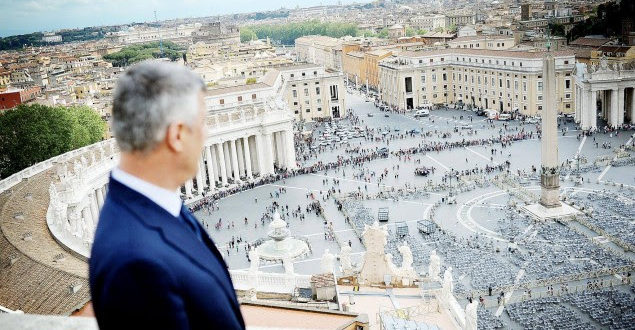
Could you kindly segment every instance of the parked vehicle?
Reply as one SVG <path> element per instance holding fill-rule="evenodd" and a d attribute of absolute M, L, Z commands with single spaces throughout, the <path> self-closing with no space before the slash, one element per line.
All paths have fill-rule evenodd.
<path fill-rule="evenodd" d="M 501 121 L 507 121 L 511 120 L 511 114 L 503 113 L 504 114 L 499 114 L 498 116 L 498 120 Z"/>
<path fill-rule="evenodd" d="M 417 110 L 414 115 L 415 118 L 422 117 L 426 117 L 430 115 L 430 111 L 426 109 L 420 109 L 422 110 Z"/>

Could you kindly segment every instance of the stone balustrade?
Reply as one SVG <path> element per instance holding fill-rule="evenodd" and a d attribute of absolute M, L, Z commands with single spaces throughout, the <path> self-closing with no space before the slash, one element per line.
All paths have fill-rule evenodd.
<path fill-rule="evenodd" d="M 292 294 L 296 288 L 310 288 L 311 275 L 306 275 L 279 273 L 265 273 L 261 272 L 255 273 L 251 273 L 245 270 L 230 270 L 230 275 L 236 290 L 246 290 L 255 289 L 260 292 Z"/>

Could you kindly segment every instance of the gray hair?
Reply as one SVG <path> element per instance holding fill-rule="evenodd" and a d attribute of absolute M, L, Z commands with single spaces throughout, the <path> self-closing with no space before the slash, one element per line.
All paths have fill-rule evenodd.
<path fill-rule="evenodd" d="M 181 120 L 192 125 L 198 114 L 199 103 L 199 93 L 206 90 L 206 86 L 199 76 L 183 66 L 171 63 L 154 61 L 145 61 L 128 69 L 118 81 L 114 94 L 112 114 L 113 114 L 112 129 L 120 150 L 125 152 L 136 151 L 146 152 L 152 150 L 165 136 L 166 130 L 169 125 L 177 120 Z"/>

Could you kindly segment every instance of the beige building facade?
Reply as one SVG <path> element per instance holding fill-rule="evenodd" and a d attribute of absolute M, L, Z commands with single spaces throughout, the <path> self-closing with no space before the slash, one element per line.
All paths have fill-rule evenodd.
<path fill-rule="evenodd" d="M 302 65 L 295 65 L 277 68 L 285 84 L 285 88 L 283 92 L 283 98 L 293 113 L 296 120 L 312 121 L 330 118 L 336 119 L 346 116 L 345 98 L 346 92 L 346 88 L 344 85 L 344 76 L 342 73 L 327 69 L 321 66 L 312 64 L 306 64 Z"/>
<path fill-rule="evenodd" d="M 540 115 L 543 105 L 542 52 L 498 51 L 471 49 L 446 49 L 429 51 L 405 52 L 380 62 L 380 97 L 384 103 L 402 109 L 410 109 L 419 107 L 425 104 L 462 103 L 500 112 L 518 112 L 524 115 Z M 556 103 L 559 113 L 573 113 L 575 101 L 574 78 L 572 74 L 575 64 L 574 54 L 569 52 L 553 52 L 556 63 Z"/>
<path fill-rule="evenodd" d="M 500 36 L 496 35 L 492 36 L 482 35 L 480 36 L 473 36 L 459 37 L 452 40 L 448 41 L 448 46 L 451 48 L 484 49 L 491 50 L 504 50 L 512 48 L 516 45 L 514 36 Z"/>
<path fill-rule="evenodd" d="M 303 62 L 321 65 L 328 69 L 341 70 L 341 65 L 342 41 L 339 39 L 326 36 L 312 35 L 298 38 L 295 41 L 295 48 L 298 62 Z"/>

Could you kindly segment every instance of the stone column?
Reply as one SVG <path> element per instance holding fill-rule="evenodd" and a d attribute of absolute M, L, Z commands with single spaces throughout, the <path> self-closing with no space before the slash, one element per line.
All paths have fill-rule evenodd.
<path fill-rule="evenodd" d="M 541 147 L 541 161 L 542 165 L 541 174 L 541 193 L 540 204 L 545 207 L 550 208 L 561 206 L 559 199 L 559 175 L 558 146 L 557 117 L 556 90 L 555 63 L 554 57 L 551 53 L 547 53 L 543 60 L 543 74 L 544 80 L 543 98 L 542 124 Z"/>
<path fill-rule="evenodd" d="M 217 145 L 216 143 L 217 152 L 219 157 L 219 161 L 221 177 L 221 181 L 223 186 L 227 185 L 227 178 L 226 165 L 223 145 L 222 143 L 218 143 Z"/>
<path fill-rule="evenodd" d="M 630 116 L 631 124 L 635 124 L 635 87 L 631 89 L 630 108 Z"/>
<path fill-rule="evenodd" d="M 190 179 L 185 182 L 185 188 L 186 198 L 190 198 L 194 197 L 192 195 L 193 184 L 192 179 Z"/>
<path fill-rule="evenodd" d="M 243 138 L 239 138 L 235 140 L 235 141 L 237 153 L 238 165 L 238 169 L 241 177 L 242 175 L 246 176 L 245 169 L 243 151 L 244 149 L 241 142 Z"/>
<path fill-rule="evenodd" d="M 607 91 L 603 90 L 601 91 L 600 92 L 600 101 L 602 105 L 600 107 L 600 117 L 605 120 L 607 119 L 606 116 L 606 98 L 607 100 L 606 92 Z"/>
<path fill-rule="evenodd" d="M 267 173 L 266 169 L 265 168 L 265 149 L 262 135 L 260 134 L 256 134 L 255 136 L 257 161 L 259 174 L 262 176 Z"/>
<path fill-rule="evenodd" d="M 230 146 L 229 142 L 224 142 L 223 144 L 223 148 L 225 163 L 225 167 L 227 172 L 227 176 L 233 178 L 232 171 L 231 157 Z"/>
<path fill-rule="evenodd" d="M 589 128 L 596 129 L 597 127 L 597 92 L 593 90 L 591 90 L 590 101 L 590 107 L 591 111 L 588 111 L 587 116 L 588 116 L 587 120 L 589 124 Z"/>
<path fill-rule="evenodd" d="M 580 113 L 582 106 L 582 101 L 584 98 L 584 96 L 580 90 L 580 87 L 576 85 L 575 90 L 575 122 L 582 124 L 581 123 L 581 118 Z"/>
<path fill-rule="evenodd" d="M 624 121 L 625 111 L 624 103 L 625 104 L 624 98 L 625 94 L 625 89 L 621 87 L 617 89 L 617 125 L 619 126 L 623 125 Z"/>
<path fill-rule="evenodd" d="M 250 179 L 252 178 L 251 158 L 250 154 L 249 141 L 248 143 L 249 136 L 247 136 L 242 138 L 242 143 L 244 151 L 245 162 L 246 174 L 247 178 Z"/>
<path fill-rule="evenodd" d="M 231 140 L 230 142 L 231 154 L 231 160 L 233 173 L 234 181 L 239 183 L 240 179 L 240 174 L 238 166 L 237 152 L 235 140 Z"/>
<path fill-rule="evenodd" d="M 98 205 L 99 208 L 103 207 L 104 201 L 103 191 L 103 187 L 98 187 L 95 192 L 96 194 Z"/>
<path fill-rule="evenodd" d="M 284 131 L 285 136 L 285 140 L 286 146 L 285 144 L 286 152 L 285 152 L 287 159 L 286 157 L 287 164 L 286 164 L 288 169 L 294 169 L 297 167 L 296 162 L 295 146 L 294 143 L 293 129 L 288 130 Z"/>
<path fill-rule="evenodd" d="M 618 111 L 619 113 L 618 104 L 618 90 L 616 89 L 612 89 L 610 94 L 610 98 L 611 102 L 609 110 L 609 125 L 613 127 L 617 127 L 618 125 Z"/>
<path fill-rule="evenodd" d="M 92 222 L 92 216 L 90 208 L 87 206 L 82 209 L 81 214 L 81 218 L 77 223 L 75 229 L 74 227 L 74 232 L 76 236 L 79 236 L 79 231 L 82 231 L 83 226 L 84 227 L 88 227 L 87 225 L 91 224 Z"/>
<path fill-rule="evenodd" d="M 266 165 L 266 173 L 271 174 L 275 173 L 274 164 L 273 146 L 272 143 L 273 143 L 272 138 L 272 134 L 270 133 L 265 133 L 264 138 L 264 154 L 266 158 L 265 167 Z"/>
<path fill-rule="evenodd" d="M 212 191 L 215 187 L 215 178 L 216 180 L 214 173 L 212 157 L 213 145 L 211 146 L 206 146 L 204 150 L 205 150 L 205 154 L 207 163 L 207 168 L 208 176 L 210 187 L 210 191 Z"/>
<path fill-rule="evenodd" d="M 205 187 L 207 187 L 206 174 L 205 164 L 204 161 L 205 155 L 203 151 L 201 152 L 201 156 L 199 159 L 199 167 L 200 179 L 197 183 L 199 195 L 200 193 L 201 195 Z"/>
<path fill-rule="evenodd" d="M 99 209 L 97 204 L 97 200 L 94 193 L 90 193 L 88 196 L 89 200 L 89 205 L 92 216 L 91 220 L 91 224 L 96 225 L 98 221 L 99 215 Z"/>
<path fill-rule="evenodd" d="M 278 161 L 278 165 L 281 169 L 286 167 L 286 157 L 285 150 L 284 144 L 285 146 L 283 130 L 278 132 L 276 132 L 274 136 L 276 148 L 276 152 Z"/>
<path fill-rule="evenodd" d="M 202 193 L 202 186 L 201 184 L 203 175 L 202 172 L 202 168 L 200 164 L 200 158 L 198 162 L 198 167 L 196 175 L 197 189 L 198 194 Z"/>

